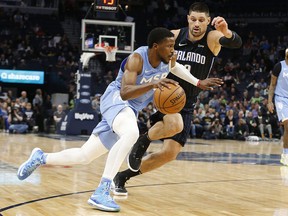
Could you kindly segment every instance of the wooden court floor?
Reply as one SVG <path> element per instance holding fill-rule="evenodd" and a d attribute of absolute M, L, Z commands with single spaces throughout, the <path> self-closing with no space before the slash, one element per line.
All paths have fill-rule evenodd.
<path fill-rule="evenodd" d="M 62 149 L 81 146 L 85 141 L 66 139 L 53 139 L 32 134 L 22 135 L 11 135 L 0 132 L 0 215 L 9 216 L 94 216 L 102 215 L 133 216 L 143 215 L 183 216 L 191 215 L 202 216 L 259 216 L 288 216 L 288 167 L 280 166 L 279 161 L 281 150 L 281 145 L 279 141 L 263 142 L 240 142 L 232 140 L 217 140 L 211 141 L 198 139 L 190 140 L 176 160 L 155 171 L 144 174 L 128 181 L 127 188 L 129 192 L 128 197 L 114 197 L 121 207 L 121 211 L 117 213 L 108 213 L 94 209 L 86 203 L 88 199 L 98 185 L 104 166 L 106 155 L 85 166 L 43 166 L 32 174 L 27 180 L 19 181 L 16 175 L 18 166 L 27 159 L 33 147 L 39 147 L 48 152 L 60 151 Z M 161 148 L 161 142 L 155 142 L 147 149 L 151 152 Z M 121 169 L 128 167 L 125 162 Z"/>

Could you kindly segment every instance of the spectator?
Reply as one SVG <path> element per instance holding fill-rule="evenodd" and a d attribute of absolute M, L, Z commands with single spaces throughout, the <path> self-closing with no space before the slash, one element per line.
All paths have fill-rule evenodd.
<path fill-rule="evenodd" d="M 212 139 L 219 139 L 223 138 L 223 127 L 220 119 L 218 118 L 214 118 L 216 119 L 212 122 L 211 127 L 211 135 L 210 135 Z"/>
<path fill-rule="evenodd" d="M 3 110 L 3 103 L 1 99 L 0 102 L 0 131 L 5 130 L 5 125 L 4 114 L 2 110 Z"/>
<path fill-rule="evenodd" d="M 204 131 L 205 133 L 205 131 L 209 131 L 211 127 L 211 125 L 214 119 L 215 118 L 211 117 L 211 115 L 209 111 L 206 111 L 206 113 L 204 117 L 202 119 L 202 123 L 201 123 L 203 127 Z"/>
<path fill-rule="evenodd" d="M 256 136 L 260 135 L 256 120 L 255 121 L 255 117 L 254 119 L 251 111 L 248 111 L 247 113 L 246 122 L 247 126 L 248 124 L 249 134 L 249 135 L 254 136 L 252 135 Z"/>
<path fill-rule="evenodd" d="M 251 99 L 251 101 L 250 99 L 251 103 L 258 103 L 258 104 L 262 103 L 262 100 L 265 99 L 261 96 L 260 95 L 259 91 L 257 90 L 255 90 L 254 95 Z"/>
<path fill-rule="evenodd" d="M 4 132 L 9 132 L 9 124 L 10 126 L 8 119 L 8 103 L 5 101 L 4 101 L 1 106 L 0 109 L 1 109 L 2 117 L 4 121 Z"/>
<path fill-rule="evenodd" d="M 245 120 L 242 118 L 240 118 L 235 126 L 235 137 L 233 137 L 237 140 L 245 140 L 245 139 L 249 134 L 249 130 L 248 125 L 247 125 Z"/>
<path fill-rule="evenodd" d="M 226 116 L 224 122 L 224 130 L 225 128 L 227 138 L 233 139 L 234 137 L 234 131 L 236 122 L 236 118 L 234 117 L 234 113 L 233 109 L 231 109 L 227 111 Z"/>
<path fill-rule="evenodd" d="M 192 121 L 190 133 L 190 137 L 195 138 L 195 137 L 197 138 L 201 138 L 203 134 L 203 127 L 201 123 L 201 119 L 198 117 L 194 116 L 193 120 Z"/>
<path fill-rule="evenodd" d="M 217 112 L 220 111 L 220 105 L 219 98 L 217 94 L 214 94 L 212 99 L 210 99 L 209 104 L 210 107 L 214 108 Z"/>
<path fill-rule="evenodd" d="M 62 118 L 64 118 L 66 114 L 63 110 L 63 107 L 60 103 L 57 107 L 57 110 L 54 112 L 53 117 L 55 124 L 56 132 L 59 127 L 60 129 L 60 123 Z"/>
<path fill-rule="evenodd" d="M 28 132 L 31 132 L 33 129 L 35 125 L 35 114 L 33 110 L 32 109 L 32 104 L 28 102 L 25 107 L 24 112 L 24 113 L 26 117 L 26 122 L 28 126 Z"/>
<path fill-rule="evenodd" d="M 41 107 L 43 103 L 42 92 L 42 90 L 41 89 L 37 89 L 35 93 L 35 95 L 33 99 L 33 107 Z"/>
<path fill-rule="evenodd" d="M 22 95 L 18 98 L 21 105 L 22 105 L 23 102 L 28 103 L 27 92 L 26 91 L 22 91 L 21 94 Z"/>
<path fill-rule="evenodd" d="M 28 125 L 26 123 L 26 116 L 20 110 L 20 109 L 19 105 L 16 104 L 15 106 L 10 109 L 8 116 L 8 120 L 10 125 L 9 128 L 9 133 L 22 133 L 20 134 L 26 133 L 28 129 Z"/>
<path fill-rule="evenodd" d="M 34 109 L 35 117 L 35 121 L 36 125 L 38 128 L 38 132 L 44 132 L 44 117 L 43 104 L 42 91 L 41 89 L 37 89 L 35 93 L 35 95 L 33 99 L 32 105 Z"/>
<path fill-rule="evenodd" d="M 261 138 L 264 139 L 265 139 L 265 132 L 268 131 L 269 137 L 271 140 L 272 138 L 272 128 L 270 123 L 270 119 L 269 116 L 262 116 L 262 113 L 259 109 L 258 115 L 255 120 L 256 120 L 256 122 L 260 131 Z"/>

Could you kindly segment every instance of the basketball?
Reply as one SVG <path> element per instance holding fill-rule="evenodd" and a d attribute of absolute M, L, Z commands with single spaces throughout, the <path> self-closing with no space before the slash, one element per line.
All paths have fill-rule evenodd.
<path fill-rule="evenodd" d="M 171 89 L 169 89 L 165 87 L 162 89 L 162 91 L 158 88 L 156 89 L 154 93 L 154 97 L 153 101 L 155 106 L 158 110 L 159 111 L 164 114 L 171 114 L 180 112 L 184 106 L 186 102 L 186 95 L 184 89 L 179 85 L 168 84 L 170 88 Z"/>

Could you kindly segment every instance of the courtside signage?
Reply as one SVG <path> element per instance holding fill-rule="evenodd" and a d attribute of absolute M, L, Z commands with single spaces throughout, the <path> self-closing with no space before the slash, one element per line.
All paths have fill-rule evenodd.
<path fill-rule="evenodd" d="M 0 82 L 7 83 L 14 83 L 33 84 L 43 84 L 44 82 L 44 71 L 37 71 L 19 70 L 8 70 L 0 69 Z"/>

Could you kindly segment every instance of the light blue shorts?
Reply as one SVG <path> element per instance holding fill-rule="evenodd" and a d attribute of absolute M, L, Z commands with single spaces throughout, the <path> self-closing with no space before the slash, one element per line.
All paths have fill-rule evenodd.
<path fill-rule="evenodd" d="M 100 139 L 103 144 L 107 149 L 111 149 L 112 147 L 116 142 L 119 138 L 117 134 L 113 132 L 112 127 L 113 121 L 120 111 L 127 107 L 129 107 L 134 111 L 135 115 L 137 115 L 137 111 L 132 108 L 127 101 L 123 101 L 120 95 L 120 90 L 116 89 L 113 87 L 109 86 L 106 90 L 104 94 L 102 95 L 100 103 L 100 109 L 102 116 L 102 121 L 98 123 L 98 124 L 94 129 L 92 133 L 98 135 Z"/>
<path fill-rule="evenodd" d="M 275 96 L 275 103 L 278 119 L 280 121 L 285 122 L 283 121 L 288 120 L 288 98 L 276 95 Z"/>

